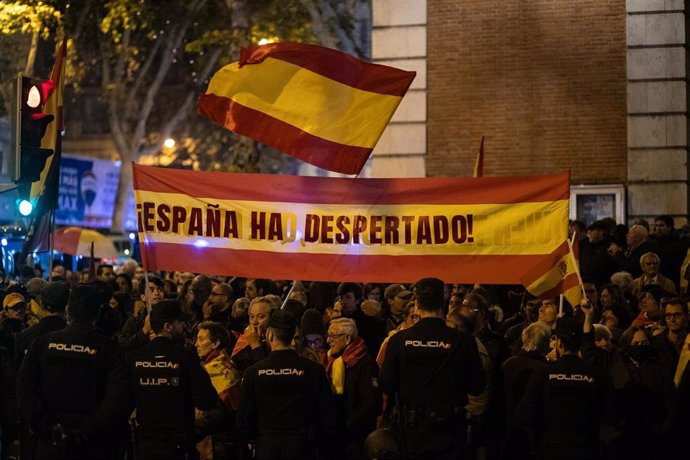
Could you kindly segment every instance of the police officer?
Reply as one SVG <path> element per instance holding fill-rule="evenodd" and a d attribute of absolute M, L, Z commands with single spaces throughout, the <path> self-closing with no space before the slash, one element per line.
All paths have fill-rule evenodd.
<path fill-rule="evenodd" d="M 137 436 L 137 459 L 145 460 L 162 459 L 170 460 L 199 458 L 195 449 L 194 428 L 194 409 L 207 410 L 214 408 L 219 401 L 217 394 L 195 351 L 184 344 L 186 326 L 183 313 L 177 301 L 165 300 L 153 305 L 150 315 L 150 324 L 155 337 L 142 348 L 127 355 L 128 364 L 131 372 L 130 379 L 136 403 L 138 429 Z"/>
<path fill-rule="evenodd" d="M 607 375 L 600 369 L 583 361 L 578 354 L 583 339 L 582 322 L 574 318 L 559 318 L 556 325 L 554 346 L 559 358 L 548 366 L 537 370 L 533 373 L 524 396 L 517 409 L 517 419 L 533 436 L 532 442 L 535 451 L 540 459 L 567 459 L 589 460 L 598 458 L 598 443 L 603 414 L 604 401 L 608 387 Z"/>
<path fill-rule="evenodd" d="M 464 407 L 467 403 L 467 394 L 479 395 L 484 388 L 485 378 L 481 365 L 476 342 L 473 337 L 447 326 L 443 320 L 444 282 L 435 278 L 426 278 L 417 282 L 414 288 L 416 303 L 421 318 L 417 324 L 390 337 L 388 347 L 380 375 L 380 384 L 392 403 L 397 400 L 397 415 L 394 425 L 398 428 L 404 453 L 408 459 L 434 459 L 457 458 L 461 455 L 465 420 Z"/>
<path fill-rule="evenodd" d="M 126 420 L 126 400 L 128 393 L 126 366 L 115 343 L 97 331 L 94 325 L 98 312 L 100 292 L 94 285 L 82 284 L 71 291 L 67 311 L 70 322 L 65 329 L 49 333 L 35 340 L 28 350 L 19 372 L 18 381 L 18 400 L 23 423 L 31 433 L 31 437 L 22 441 L 32 443 L 33 459 L 78 459 L 111 458 L 114 453 L 112 432 Z"/>
<path fill-rule="evenodd" d="M 318 442 L 324 444 L 332 434 L 335 424 L 334 408 L 330 386 L 323 368 L 314 362 L 300 356 L 291 346 L 296 329 L 296 320 L 289 312 L 276 309 L 268 319 L 266 337 L 272 350 L 268 357 L 247 369 L 243 378 L 238 416 L 238 426 L 245 440 L 256 440 L 256 460 L 298 460 L 314 458 L 315 446 Z"/>

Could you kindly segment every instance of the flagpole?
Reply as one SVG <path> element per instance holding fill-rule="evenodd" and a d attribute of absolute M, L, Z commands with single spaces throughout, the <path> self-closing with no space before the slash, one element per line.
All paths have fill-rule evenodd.
<path fill-rule="evenodd" d="M 567 239 L 569 250 L 570 257 L 573 264 L 574 269 L 577 275 L 584 299 L 587 299 L 586 293 L 581 275 L 577 261 L 575 258 L 573 248 L 573 242 L 577 233 L 576 230 L 573 234 L 571 239 Z"/>
<path fill-rule="evenodd" d="M 148 271 L 144 263 L 144 259 L 142 257 L 142 265 L 144 269 L 145 291 L 145 299 L 146 303 L 147 313 L 151 313 L 152 306 L 151 305 L 149 286 L 149 282 Z"/>
<path fill-rule="evenodd" d="M 52 282 L 52 275 L 54 260 L 54 254 L 53 256 L 54 248 L 54 237 L 55 215 L 55 209 L 51 208 L 50 212 L 49 237 L 49 273 L 48 280 Z"/>
<path fill-rule="evenodd" d="M 286 306 L 288 299 L 289 301 L 290 296 L 295 288 L 297 280 L 293 280 L 293 282 L 290 289 L 280 308 L 282 310 Z"/>

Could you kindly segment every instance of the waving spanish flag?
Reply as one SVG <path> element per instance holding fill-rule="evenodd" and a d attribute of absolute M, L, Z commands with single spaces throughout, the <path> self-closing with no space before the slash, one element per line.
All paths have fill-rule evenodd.
<path fill-rule="evenodd" d="M 361 170 L 416 74 L 387 66 L 369 63 L 335 50 L 318 46 L 287 42 L 260 45 L 241 49 L 240 61 L 223 67 L 212 78 L 206 93 L 199 99 L 198 112 L 234 132 L 254 139 L 318 167 L 345 174 L 358 174 Z"/>
<path fill-rule="evenodd" d="M 548 256 L 542 259 L 522 276 L 521 281 L 529 293 L 543 299 L 554 298 L 562 293 L 572 306 L 577 306 L 582 298 L 582 290 L 577 259 L 577 239 L 571 247 L 567 239 Z"/>

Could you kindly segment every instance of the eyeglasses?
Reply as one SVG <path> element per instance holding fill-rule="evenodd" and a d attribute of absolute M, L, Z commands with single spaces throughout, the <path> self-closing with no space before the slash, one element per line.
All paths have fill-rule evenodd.
<path fill-rule="evenodd" d="M 210 296 L 222 296 L 226 294 L 223 293 L 215 292 L 211 292 Z"/>
<path fill-rule="evenodd" d="M 674 313 L 667 313 L 663 316 L 667 319 L 678 319 L 682 318 L 683 314 L 684 313 L 676 312 Z"/>
<path fill-rule="evenodd" d="M 331 341 L 336 339 L 340 337 L 350 335 L 348 334 L 343 333 L 341 334 L 329 334 L 331 333 L 327 334 L 327 341 Z"/>

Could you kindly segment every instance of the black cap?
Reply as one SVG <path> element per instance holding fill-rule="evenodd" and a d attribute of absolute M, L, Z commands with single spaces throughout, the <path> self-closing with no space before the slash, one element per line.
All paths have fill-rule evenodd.
<path fill-rule="evenodd" d="M 182 311 L 177 301 L 173 300 L 164 300 L 153 305 L 151 309 L 150 320 L 152 322 L 161 323 L 170 322 L 176 320 L 184 320 L 186 316 Z"/>
<path fill-rule="evenodd" d="M 601 220 L 598 220 L 594 222 L 586 229 L 590 230 L 599 229 L 604 231 L 608 231 L 609 227 L 608 226 L 605 222 Z"/>
<path fill-rule="evenodd" d="M 326 328 L 323 321 L 323 317 L 321 313 L 317 310 L 312 308 L 307 310 L 302 317 L 301 323 L 301 327 L 302 335 L 306 337 L 307 335 L 311 334 L 315 334 L 326 335 Z"/>
<path fill-rule="evenodd" d="M 296 328 L 296 321 L 294 315 L 287 311 L 283 310 L 274 310 L 270 316 L 267 323 L 266 328 L 287 329 Z"/>
<path fill-rule="evenodd" d="M 578 341 L 582 340 L 583 332 L 583 322 L 575 317 L 562 317 L 557 320 L 556 328 L 553 334 L 563 339 L 571 341 Z"/>

